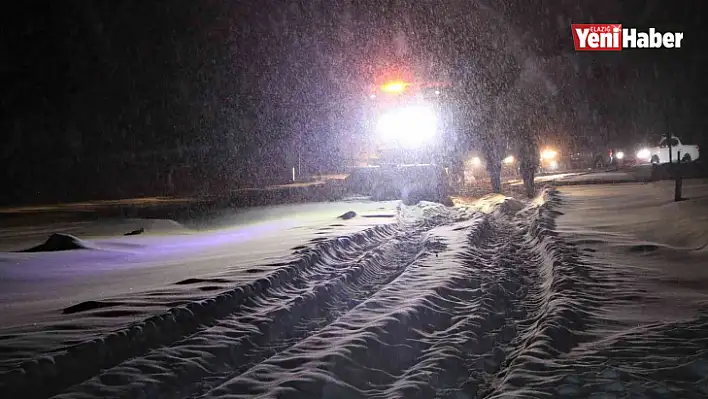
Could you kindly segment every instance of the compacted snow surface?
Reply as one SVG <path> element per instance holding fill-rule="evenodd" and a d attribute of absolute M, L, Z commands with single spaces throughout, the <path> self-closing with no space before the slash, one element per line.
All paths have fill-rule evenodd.
<path fill-rule="evenodd" d="M 243 227 L 207 232 L 172 231 L 128 237 L 81 240 L 86 249 L 50 253 L 62 258 L 42 267 L 48 253 L 4 253 L 1 291 L 3 308 L 16 309 L 3 324 L 0 346 L 7 360 L 0 378 L 0 397 L 111 398 L 369 398 L 706 397 L 708 323 L 701 315 L 703 296 L 690 282 L 705 276 L 705 238 L 693 237 L 701 228 L 687 222 L 686 235 L 668 233 L 670 225 L 657 216 L 669 211 L 695 223 L 706 198 L 705 184 L 687 185 L 688 202 L 668 203 L 664 185 L 571 187 L 560 192 L 550 187 L 529 203 L 493 195 L 454 209 L 426 202 L 411 207 L 395 203 L 340 203 L 299 218 L 287 215 Z M 670 285 L 679 279 L 684 282 L 678 292 Z M 657 223 L 664 227 L 664 233 L 651 232 Z M 351 210 L 356 217 L 336 218 Z M 613 206 L 621 218 L 611 219 Z M 49 284 L 50 290 L 29 289 Z"/>

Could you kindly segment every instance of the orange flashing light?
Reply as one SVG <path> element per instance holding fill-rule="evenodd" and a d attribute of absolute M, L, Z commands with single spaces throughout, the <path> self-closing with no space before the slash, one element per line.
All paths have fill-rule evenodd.
<path fill-rule="evenodd" d="M 407 83 L 400 81 L 393 81 L 395 82 L 390 82 L 385 84 L 380 87 L 383 92 L 396 94 L 404 91 L 408 85 Z"/>

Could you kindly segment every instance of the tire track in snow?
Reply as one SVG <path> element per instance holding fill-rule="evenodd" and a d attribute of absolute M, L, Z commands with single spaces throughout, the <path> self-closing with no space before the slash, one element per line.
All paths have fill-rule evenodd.
<path fill-rule="evenodd" d="M 183 397 L 189 392 L 200 391 L 222 378 L 221 374 L 231 373 L 262 360 L 333 320 L 350 309 L 401 273 L 414 259 L 426 256 L 440 249 L 439 243 L 424 234 L 431 226 L 418 224 L 399 226 L 380 240 L 361 240 L 335 239 L 335 245 L 324 244 L 313 249 L 318 254 L 318 260 L 312 263 L 295 278 L 247 299 L 238 310 L 215 325 L 167 348 L 155 350 L 145 356 L 123 363 L 72 389 L 72 394 L 81 393 L 88 396 L 133 397 L 151 396 L 169 397 L 167 390 L 177 397 Z"/>
<path fill-rule="evenodd" d="M 415 261 L 403 274 L 371 298 L 316 334 L 228 381 L 202 397 L 358 397 L 377 398 L 444 397 L 468 393 L 475 397 L 478 390 L 501 366 L 504 356 L 504 348 L 515 336 L 514 326 L 507 321 L 517 316 L 518 307 L 510 306 L 511 293 L 508 281 L 514 281 L 515 268 L 508 264 L 507 253 L 512 244 L 509 220 L 497 221 L 498 216 L 480 217 L 459 227 L 454 225 L 435 228 L 430 233 L 444 237 L 451 247 L 438 257 Z"/>
<path fill-rule="evenodd" d="M 538 397 L 538 392 L 521 393 L 529 375 L 547 375 L 553 371 L 548 361 L 569 352 L 589 338 L 585 332 L 589 311 L 600 302 L 586 292 L 589 282 L 586 266 L 576 250 L 564 242 L 555 231 L 555 218 L 559 214 L 554 209 L 558 203 L 556 189 L 547 189 L 533 204 L 518 215 L 512 234 L 512 252 L 523 254 L 522 258 L 517 257 L 515 272 L 518 293 L 510 304 L 515 308 L 516 336 L 507 347 L 506 359 L 499 370 L 480 393 L 480 397 L 497 398 L 510 396 L 517 397 Z"/>
<path fill-rule="evenodd" d="M 403 272 L 371 296 L 330 324 L 285 350 L 235 376 L 201 397 L 251 397 L 255 396 L 276 397 L 393 397 L 397 382 L 404 376 L 408 368 L 414 366 L 426 347 L 418 338 L 421 334 L 429 333 L 450 322 L 447 316 L 446 284 L 450 281 L 462 282 L 464 278 L 459 262 L 453 260 L 461 250 L 453 246 L 463 240 L 448 240 L 444 241 L 453 247 L 435 257 L 425 256 L 425 252 L 419 252 Z M 452 230 L 451 226 L 431 229 L 429 236 L 447 236 Z"/>

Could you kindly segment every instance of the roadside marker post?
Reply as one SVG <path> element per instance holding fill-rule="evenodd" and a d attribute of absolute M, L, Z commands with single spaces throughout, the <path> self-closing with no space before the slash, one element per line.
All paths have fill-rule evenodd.
<path fill-rule="evenodd" d="M 675 199 L 674 197 L 675 202 L 681 201 L 683 199 L 682 194 L 682 187 L 681 164 L 681 153 L 679 150 L 677 153 L 677 167 L 674 168 L 675 188 Z"/>

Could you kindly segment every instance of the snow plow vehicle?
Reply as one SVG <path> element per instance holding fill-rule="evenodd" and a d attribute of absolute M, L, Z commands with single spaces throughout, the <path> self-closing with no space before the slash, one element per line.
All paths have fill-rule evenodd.
<path fill-rule="evenodd" d="M 561 164 L 559 151 L 553 147 L 546 147 L 541 150 L 540 154 L 539 165 L 538 173 L 549 173 L 556 172 L 563 169 Z"/>
<path fill-rule="evenodd" d="M 448 155 L 449 151 L 446 145 L 449 132 L 444 103 L 446 84 L 437 82 L 411 82 L 398 79 L 385 82 L 374 86 L 368 96 L 366 129 L 368 141 L 372 144 L 373 151 L 363 165 L 350 169 L 350 175 L 345 181 L 346 188 L 352 193 L 371 196 L 375 200 L 401 199 L 406 203 L 415 203 L 421 200 L 447 203 L 451 182 L 458 171 L 462 174 L 462 168 L 457 168 Z"/>

